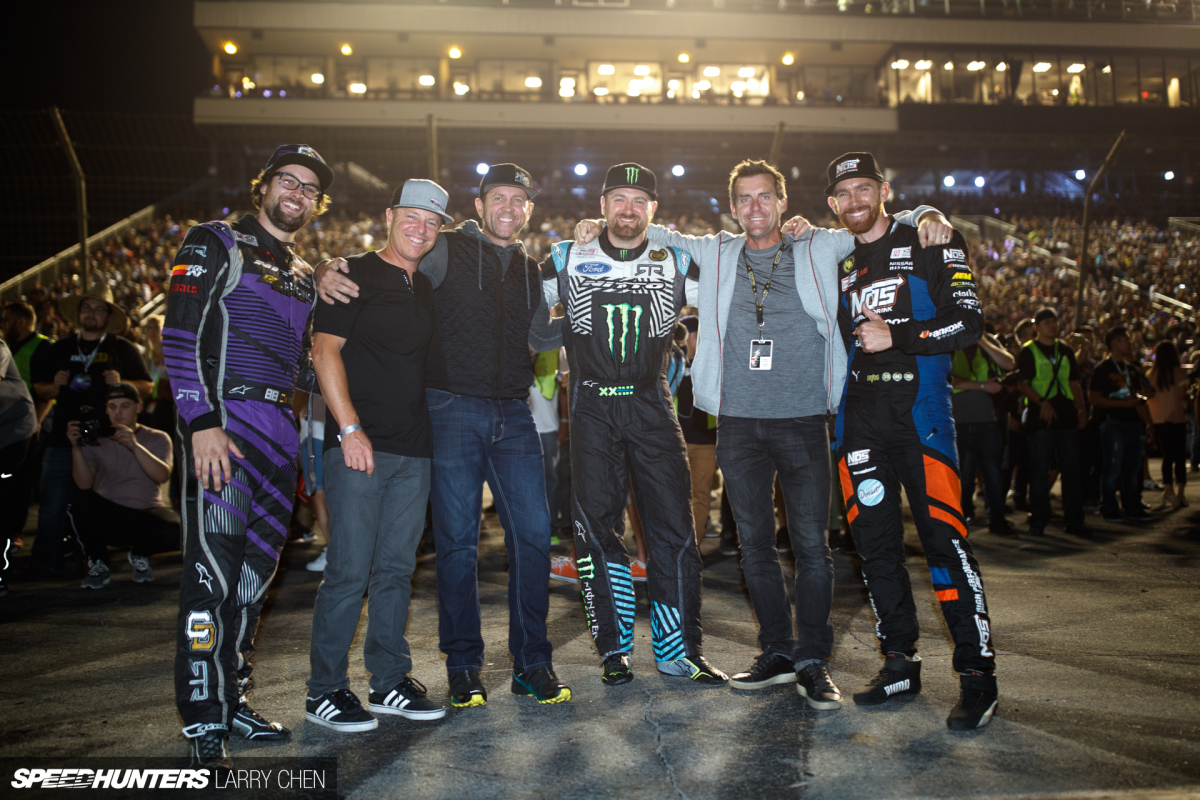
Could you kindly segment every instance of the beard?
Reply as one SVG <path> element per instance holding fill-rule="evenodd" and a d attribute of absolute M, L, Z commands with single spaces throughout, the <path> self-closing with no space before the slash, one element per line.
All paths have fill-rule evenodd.
<path fill-rule="evenodd" d="M 280 230 L 287 233 L 294 233 L 305 225 L 312 213 L 311 209 L 295 214 L 290 214 L 282 208 L 282 198 L 277 198 L 272 204 L 269 200 L 265 205 L 265 212 L 268 219 Z"/>
<path fill-rule="evenodd" d="M 867 233 L 876 223 L 880 217 L 881 211 L 880 206 L 874 206 L 869 208 L 867 216 L 858 222 L 853 222 L 849 220 L 846 214 L 859 211 L 860 207 L 848 209 L 845 213 L 839 211 L 838 216 L 839 220 L 852 234 L 857 235 Z"/>
<path fill-rule="evenodd" d="M 647 231 L 649 223 L 649 218 L 641 218 L 628 222 L 623 221 L 617 218 L 607 220 L 608 229 L 620 240 L 627 241 L 641 237 Z"/>

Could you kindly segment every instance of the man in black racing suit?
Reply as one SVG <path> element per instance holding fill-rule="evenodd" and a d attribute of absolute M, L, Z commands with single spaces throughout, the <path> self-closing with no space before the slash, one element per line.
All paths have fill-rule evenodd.
<path fill-rule="evenodd" d="M 674 328 L 687 293 L 695 303 L 695 273 L 689 277 L 690 257 L 675 248 L 653 248 L 644 235 L 656 208 L 656 175 L 637 163 L 613 165 L 607 173 L 600 203 L 608 228 L 590 245 L 566 241 L 553 245 L 551 258 L 542 264 L 547 305 L 563 300 L 566 317 L 563 338 L 571 364 L 572 500 L 576 545 L 576 563 L 591 633 L 602 661 L 602 680 L 607 686 L 631 682 L 635 599 L 628 557 L 616 528 L 626 505 L 626 476 L 631 478 L 649 553 L 648 571 L 654 656 L 659 672 L 722 685 L 728 677 L 705 660 L 701 652 L 700 598 L 702 565 L 693 533 L 690 480 L 685 444 L 664 376 Z"/>
<path fill-rule="evenodd" d="M 163 338 L 165 358 L 175 396 L 184 453 L 182 502 L 183 564 L 175 670 L 177 703 L 195 764 L 228 766 L 227 739 L 231 730 L 253 740 L 285 739 L 290 731 L 257 715 L 245 702 L 251 671 L 250 656 L 262 601 L 279 561 L 293 505 L 297 477 L 298 425 L 290 404 L 303 354 L 302 341 L 316 297 L 311 268 L 293 253 L 294 233 L 326 205 L 325 193 L 334 175 L 315 150 L 305 145 L 285 145 L 277 149 L 251 187 L 257 216 L 246 215 L 231 226 L 217 221 L 191 227 L 178 252 L 172 274 Z"/>
<path fill-rule="evenodd" d="M 952 353 L 977 341 L 982 331 L 982 317 L 962 235 L 921 249 L 916 229 L 898 224 L 882 209 L 890 191 L 870 153 L 847 153 L 829 165 L 829 206 L 856 238 L 856 250 L 839 265 L 840 294 L 839 321 L 849 349 L 848 381 L 837 419 L 839 471 L 849 520 L 878 622 L 877 631 L 886 664 L 876 677 L 853 695 L 857 705 L 878 705 L 896 696 L 920 692 L 917 615 L 904 558 L 900 485 L 904 486 L 943 614 L 955 642 L 953 666 L 960 674 L 961 698 L 946 720 L 952 730 L 966 730 L 986 726 L 998 704 L 989 616 L 977 562 L 966 539 L 948 378 Z"/>

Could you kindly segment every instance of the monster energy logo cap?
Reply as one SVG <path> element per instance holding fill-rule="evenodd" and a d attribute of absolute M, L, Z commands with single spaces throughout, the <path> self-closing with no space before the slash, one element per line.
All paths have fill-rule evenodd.
<path fill-rule="evenodd" d="M 614 189 L 621 188 L 636 188 L 645 191 L 653 200 L 657 201 L 656 182 L 655 172 L 639 164 L 630 162 L 616 165 L 609 168 L 605 180 L 602 195 Z"/>

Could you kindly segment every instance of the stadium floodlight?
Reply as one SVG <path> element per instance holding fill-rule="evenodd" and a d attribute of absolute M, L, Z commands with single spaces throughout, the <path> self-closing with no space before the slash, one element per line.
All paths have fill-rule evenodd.
<path fill-rule="evenodd" d="M 559 92 L 559 96 L 565 98 L 570 98 L 575 96 L 575 90 L 574 86 L 565 86 L 560 86 Z"/>
<path fill-rule="evenodd" d="M 576 84 L 576 78 L 569 76 L 565 76 L 560 78 L 560 86 L 567 86 L 574 87 Z"/>
<path fill-rule="evenodd" d="M 426 74 L 419 77 L 418 82 L 421 86 L 433 86 L 436 82 L 433 75 Z"/>
<path fill-rule="evenodd" d="M 349 56 L 353 54 L 353 50 L 350 44 L 346 43 L 341 46 L 340 51 L 344 56 Z"/>
<path fill-rule="evenodd" d="M 955 178 L 951 175 L 946 175 L 943 180 L 943 185 L 948 188 L 955 186 Z"/>
<path fill-rule="evenodd" d="M 614 65 L 608 64 L 600 64 L 597 70 L 598 74 L 603 75 L 612 75 L 615 73 L 615 69 Z"/>
<path fill-rule="evenodd" d="M 720 75 L 721 71 L 719 67 L 715 66 L 704 67 L 703 73 L 705 77 L 716 77 Z"/>
<path fill-rule="evenodd" d="M 1079 169 L 1075 171 L 1074 175 L 1076 179 L 1081 181 L 1086 178 L 1086 173 L 1084 169 Z"/>
<path fill-rule="evenodd" d="M 469 93 L 470 89 L 469 85 L 459 82 L 454 82 L 453 87 L 454 91 L 456 95 L 461 96 L 465 95 Z"/>
<path fill-rule="evenodd" d="M 740 96 L 747 90 L 747 84 L 743 81 L 735 81 L 731 83 L 730 88 L 735 95 Z"/>
<path fill-rule="evenodd" d="M 609 91 L 606 87 L 595 87 L 592 92 L 597 96 L 604 96 L 608 95 Z"/>
<path fill-rule="evenodd" d="M 236 54 L 238 51 L 237 45 L 232 42 L 226 42 L 223 48 L 226 53 L 232 55 Z"/>
<path fill-rule="evenodd" d="M 754 77 L 756 73 L 756 69 L 752 67 L 746 67 L 738 69 L 738 76 L 742 78 L 750 78 Z"/>
<path fill-rule="evenodd" d="M 264 98 L 268 98 L 272 96 L 272 91 L 269 89 L 265 89 L 263 92 L 263 96 Z"/>
<path fill-rule="evenodd" d="M 1103 74 L 1111 74 L 1111 65 L 1105 65 L 1102 70 Z"/>
<path fill-rule="evenodd" d="M 782 57 L 781 61 L 785 66 L 789 66 L 793 64 L 795 60 L 795 56 L 791 53 L 785 53 Z"/>
<path fill-rule="evenodd" d="M 1000 62 L 995 65 L 995 70 L 999 72 L 1003 72 L 1007 70 L 1007 66 L 1006 62 Z"/>
<path fill-rule="evenodd" d="M 477 165 L 476 170 L 477 174 L 484 175 L 489 171 L 489 166 L 486 162 L 481 162 Z"/>
<path fill-rule="evenodd" d="M 1085 65 L 1081 63 L 1074 63 L 1067 67 L 1067 72 L 1072 74 L 1076 74 L 1081 72 L 1085 70 Z"/>
<path fill-rule="evenodd" d="M 460 48 L 456 47 L 451 47 L 448 52 L 449 58 L 453 59 L 457 59 L 462 56 L 462 52 Z"/>
<path fill-rule="evenodd" d="M 674 90 L 681 88 L 681 82 L 677 79 L 672 79 L 668 81 L 668 88 Z"/>
<path fill-rule="evenodd" d="M 905 59 L 900 59 L 893 61 L 890 65 L 893 70 L 900 70 L 908 68 L 909 62 Z"/>
<path fill-rule="evenodd" d="M 574 166 L 574 170 L 575 174 L 582 177 L 586 175 L 588 171 L 587 165 L 580 163 Z"/>
<path fill-rule="evenodd" d="M 678 61 L 681 63 L 687 63 L 691 60 L 689 54 L 685 53 L 680 53 L 678 56 Z"/>
<path fill-rule="evenodd" d="M 797 90 L 796 99 L 802 102 L 805 98 L 805 92 L 802 90 L 798 91 Z"/>
<path fill-rule="evenodd" d="M 1033 72 L 1038 73 L 1043 73 L 1048 71 L 1052 68 L 1052 64 L 1049 62 L 1038 62 L 1032 67 Z"/>
<path fill-rule="evenodd" d="M 701 91 L 708 91 L 711 87 L 711 82 L 706 80 L 700 81 L 694 84 L 694 89 Z"/>
<path fill-rule="evenodd" d="M 677 164 L 672 167 L 671 173 L 676 177 L 682 177 L 685 173 L 685 168 L 681 165 Z"/>
<path fill-rule="evenodd" d="M 525 87 L 532 89 L 539 89 L 542 85 L 542 79 L 538 76 L 530 76 L 525 79 Z"/>
<path fill-rule="evenodd" d="M 319 85 L 323 84 L 325 80 L 325 77 L 322 73 L 318 72 L 317 73 L 313 73 L 310 77 L 312 83 Z"/>
<path fill-rule="evenodd" d="M 977 60 L 969 63 L 967 67 L 968 71 L 979 71 L 983 69 L 985 65 L 985 61 Z"/>
<path fill-rule="evenodd" d="M 700 99 L 700 92 L 698 89 L 694 88 L 691 93 L 691 96 L 696 99 Z"/>
<path fill-rule="evenodd" d="M 984 176 L 977 176 L 974 180 L 974 185 L 978 188 L 983 188 L 986 182 Z"/>
<path fill-rule="evenodd" d="M 634 69 L 634 74 L 637 76 L 648 76 L 650 73 L 650 67 L 647 65 L 636 65 Z"/>
<path fill-rule="evenodd" d="M 943 64 L 943 70 L 950 71 L 954 69 L 954 65 L 952 61 L 948 61 Z"/>
<path fill-rule="evenodd" d="M 629 81 L 626 94 L 631 97 L 638 97 L 641 93 L 643 85 L 642 81 L 635 79 Z"/>
<path fill-rule="evenodd" d="M 929 70 L 932 65 L 932 61 L 928 59 L 923 59 L 915 62 L 915 68 L 919 70 Z"/>
<path fill-rule="evenodd" d="M 1164 180 L 1170 181 L 1174 179 L 1175 175 L 1176 174 L 1172 171 L 1169 170 L 1164 173 Z"/>
<path fill-rule="evenodd" d="M 355 94 L 364 94 L 367 88 L 364 83 L 358 82 L 354 82 L 356 83 L 351 83 L 348 87 L 349 92 Z"/>

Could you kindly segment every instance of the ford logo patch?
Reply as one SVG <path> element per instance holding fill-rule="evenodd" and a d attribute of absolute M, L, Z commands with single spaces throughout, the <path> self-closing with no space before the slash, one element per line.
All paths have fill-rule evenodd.
<path fill-rule="evenodd" d="M 575 271 L 581 274 L 590 275 L 597 275 L 604 274 L 610 271 L 612 267 L 608 264 L 600 262 L 587 262 L 576 266 Z"/>

